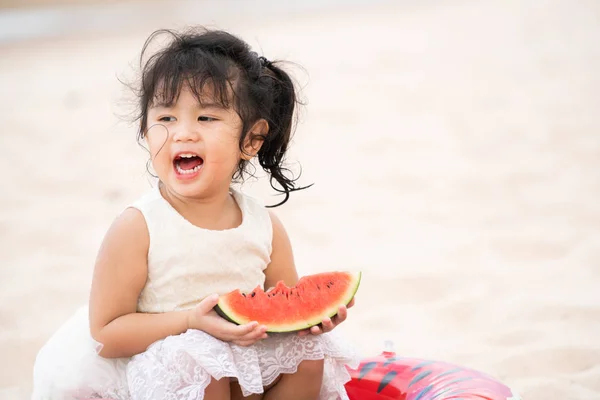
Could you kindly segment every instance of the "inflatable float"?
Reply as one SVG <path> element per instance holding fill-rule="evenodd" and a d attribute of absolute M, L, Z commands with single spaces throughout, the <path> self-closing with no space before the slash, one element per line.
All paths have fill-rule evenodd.
<path fill-rule="evenodd" d="M 352 379 L 345 386 L 350 400 L 522 400 L 519 396 L 507 386 L 490 376 L 476 370 L 440 361 L 429 360 L 397 356 L 393 350 L 392 343 L 387 341 L 383 352 L 377 356 L 363 359 L 356 370 L 349 369 Z"/>

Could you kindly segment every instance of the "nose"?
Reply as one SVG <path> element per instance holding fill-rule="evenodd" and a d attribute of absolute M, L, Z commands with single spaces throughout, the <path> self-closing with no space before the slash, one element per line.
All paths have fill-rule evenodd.
<path fill-rule="evenodd" d="M 198 125 L 194 123 L 186 122 L 180 122 L 174 127 L 173 140 L 176 142 L 194 142 L 199 140 L 200 136 L 198 129 Z"/>

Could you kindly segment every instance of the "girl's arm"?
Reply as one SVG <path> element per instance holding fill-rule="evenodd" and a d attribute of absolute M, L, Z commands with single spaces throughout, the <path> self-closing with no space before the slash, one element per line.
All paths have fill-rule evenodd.
<path fill-rule="evenodd" d="M 279 218 L 272 212 L 270 212 L 273 230 L 272 245 L 271 261 L 265 270 L 266 277 L 264 286 L 265 290 L 276 285 L 278 281 L 283 280 L 287 286 L 294 286 L 298 280 L 298 274 L 295 265 L 291 243 L 283 225 Z"/>
<path fill-rule="evenodd" d="M 144 217 L 138 210 L 129 207 L 117 218 L 109 229 L 103 241 L 97 258 L 93 277 L 90 300 L 90 328 L 92 337 L 103 345 L 100 355 L 107 358 L 128 357 L 143 352 L 152 343 L 168 336 L 183 333 L 188 329 L 188 312 L 172 312 L 157 314 L 136 313 L 138 298 L 147 278 L 147 256 L 149 245 L 149 236 Z"/>
<path fill-rule="evenodd" d="M 270 212 L 273 228 L 272 248 L 271 261 L 265 271 L 266 278 L 264 285 L 265 289 L 275 286 L 278 281 L 283 280 L 287 286 L 292 286 L 296 284 L 298 280 L 298 276 L 294 261 L 291 243 L 283 225 L 279 219 L 274 213 Z M 330 331 L 347 318 L 347 307 L 341 306 L 338 311 L 338 314 L 331 319 L 327 318 L 323 320 L 320 326 L 314 326 L 309 330 L 300 331 L 298 335 L 305 335 L 310 333 L 317 334 Z M 347 306 L 352 307 L 354 303 L 353 299 Z"/>

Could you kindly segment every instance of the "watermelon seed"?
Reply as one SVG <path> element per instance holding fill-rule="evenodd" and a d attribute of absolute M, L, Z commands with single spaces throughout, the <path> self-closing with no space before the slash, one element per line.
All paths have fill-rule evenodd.
<path fill-rule="evenodd" d="M 255 297 L 256 293 L 254 292 L 252 292 L 251 295 L 251 297 Z"/>

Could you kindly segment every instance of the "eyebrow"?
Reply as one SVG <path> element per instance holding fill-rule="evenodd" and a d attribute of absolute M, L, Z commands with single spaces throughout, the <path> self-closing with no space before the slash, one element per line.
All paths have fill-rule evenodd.
<path fill-rule="evenodd" d="M 197 103 L 196 105 L 198 109 L 210 109 L 208 108 L 215 109 L 226 110 L 226 107 L 218 103 L 212 102 L 205 102 L 203 103 Z M 154 102 L 151 108 L 171 108 L 174 104 L 174 102 L 170 103 L 163 102 L 161 101 L 157 101 L 159 102 Z"/>

